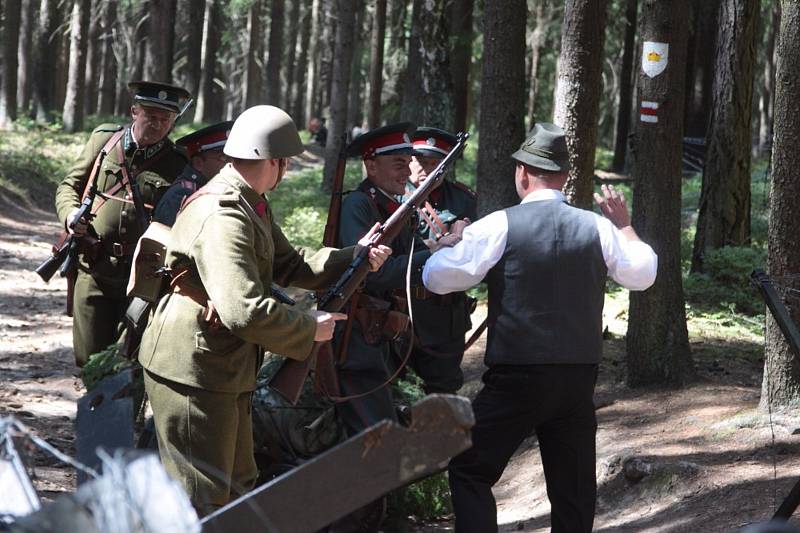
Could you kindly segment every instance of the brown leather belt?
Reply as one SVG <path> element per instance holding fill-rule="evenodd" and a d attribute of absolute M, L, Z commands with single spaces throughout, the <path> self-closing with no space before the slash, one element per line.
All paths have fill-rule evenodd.
<path fill-rule="evenodd" d="M 423 286 L 411 287 L 411 297 L 415 300 L 428 300 L 434 298 L 439 305 L 449 305 L 453 300 L 453 294 L 439 295 L 428 290 Z"/>
<path fill-rule="evenodd" d="M 119 243 L 106 240 L 101 241 L 104 250 L 108 254 L 115 257 L 128 257 L 133 255 L 136 247 L 136 243 Z"/>

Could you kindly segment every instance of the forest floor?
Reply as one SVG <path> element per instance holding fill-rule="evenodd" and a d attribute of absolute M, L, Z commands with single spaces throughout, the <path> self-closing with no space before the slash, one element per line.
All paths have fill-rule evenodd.
<path fill-rule="evenodd" d="M 629 389 L 625 385 L 625 343 L 627 292 L 614 290 L 607 299 L 604 320 L 609 332 L 597 389 L 598 422 L 597 449 L 598 500 L 595 531 L 732 531 L 769 518 L 800 476 L 800 419 L 796 414 L 758 411 L 763 362 L 763 333 L 728 335 L 724 321 L 714 325 L 690 315 L 689 328 L 698 377 L 691 385 L 675 390 L 656 388 Z M 47 285 L 32 271 L 49 253 L 51 243 L 60 229 L 50 211 L 16 206 L 13 197 L 0 192 L 0 416 L 13 415 L 67 455 L 74 456 L 76 400 L 84 393 L 71 353 L 71 321 L 63 313 L 66 283 L 57 276 Z M 549 508 L 535 435 L 527 440 L 514 457 L 495 489 L 501 531 L 549 531 Z M 35 486 L 46 501 L 75 489 L 75 472 L 39 450 L 31 450 Z M 480 387 L 483 343 L 482 339 L 466 355 L 464 367 L 467 381 L 461 393 L 472 397 Z M 452 531 L 452 516 L 441 521 L 415 526 L 415 532 Z"/>

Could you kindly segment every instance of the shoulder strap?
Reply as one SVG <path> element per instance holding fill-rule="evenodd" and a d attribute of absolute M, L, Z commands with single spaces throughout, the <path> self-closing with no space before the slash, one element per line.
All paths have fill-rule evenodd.
<path fill-rule="evenodd" d="M 124 128 L 117 131 L 110 137 L 96 157 L 91 171 L 81 197 L 81 201 L 86 198 L 87 194 L 96 178 L 103 161 L 113 147 L 121 138 L 124 132 Z M 93 205 L 92 214 L 96 214 L 97 210 L 100 206 L 94 207 Z M 102 201 L 94 203 L 102 205 Z"/>
<path fill-rule="evenodd" d="M 225 194 L 227 190 L 226 184 L 217 182 L 210 183 L 199 189 L 189 196 L 184 198 L 178 213 L 183 211 L 189 204 L 198 198 L 205 195 L 216 195 L 221 196 Z M 268 234 L 265 223 L 250 204 L 246 200 L 242 195 L 238 195 L 237 203 L 241 206 L 254 223 L 263 233 Z"/>

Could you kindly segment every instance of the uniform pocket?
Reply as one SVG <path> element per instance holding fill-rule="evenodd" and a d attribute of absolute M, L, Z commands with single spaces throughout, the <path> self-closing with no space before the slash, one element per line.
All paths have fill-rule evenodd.
<path fill-rule="evenodd" d="M 195 334 L 195 347 L 198 352 L 221 355 L 226 355 L 238 349 L 244 344 L 244 340 L 237 337 L 227 331 L 211 332 L 197 331 Z"/>

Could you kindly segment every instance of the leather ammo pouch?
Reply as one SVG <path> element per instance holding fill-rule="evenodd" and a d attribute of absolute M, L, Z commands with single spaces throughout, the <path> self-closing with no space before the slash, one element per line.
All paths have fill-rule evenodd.
<path fill-rule="evenodd" d="M 355 317 L 358 321 L 365 340 L 369 344 L 375 345 L 385 341 L 394 340 L 407 330 L 409 326 L 409 316 L 397 310 L 391 309 L 391 303 L 365 294 L 361 294 L 358 301 L 358 307 L 355 312 Z"/>
<path fill-rule="evenodd" d="M 155 303 L 163 295 L 166 288 L 164 271 L 167 248 L 169 244 L 171 227 L 153 221 L 139 240 L 133 255 L 132 266 L 127 288 L 127 295 L 131 297 L 137 297 L 149 303 Z"/>
<path fill-rule="evenodd" d="M 125 328 L 125 332 L 124 341 L 119 350 L 119 355 L 132 360 L 139 347 L 143 333 L 148 323 L 150 314 L 151 303 L 138 297 L 133 297 L 130 302 L 126 311 L 123 321 Z"/>

